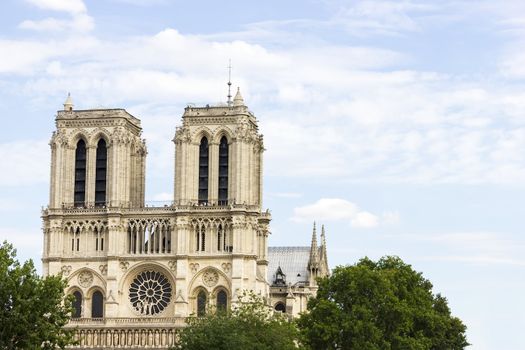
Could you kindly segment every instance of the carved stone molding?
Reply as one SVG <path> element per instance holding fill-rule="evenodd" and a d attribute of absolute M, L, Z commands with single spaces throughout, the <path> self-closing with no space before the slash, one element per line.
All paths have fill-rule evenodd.
<path fill-rule="evenodd" d="M 225 273 L 229 273 L 231 269 L 231 263 L 222 263 L 221 266 L 222 268 Z"/>
<path fill-rule="evenodd" d="M 65 276 L 69 276 L 70 272 L 71 274 L 72 266 L 68 265 L 64 265 L 61 267 L 61 271 L 64 277 Z"/>
<path fill-rule="evenodd" d="M 177 262 L 174 260 L 172 260 L 168 262 L 168 266 L 172 271 L 176 271 L 177 267 Z"/>
<path fill-rule="evenodd" d="M 195 274 L 199 269 L 200 265 L 197 263 L 190 263 L 189 266 L 192 273 Z"/>
<path fill-rule="evenodd" d="M 129 266 L 129 262 L 125 261 L 121 261 L 119 264 L 119 268 L 120 267 L 122 271 L 126 271 L 127 270 Z"/>
<path fill-rule="evenodd" d="M 103 276 L 107 275 L 107 267 L 108 269 L 107 265 L 103 264 L 104 265 L 100 265 L 99 268 L 100 271 L 102 275 L 105 275 Z"/>
<path fill-rule="evenodd" d="M 89 271 L 82 271 L 78 276 L 78 282 L 80 286 L 86 288 L 90 286 L 93 282 L 93 273 Z"/>
<path fill-rule="evenodd" d="M 185 127 L 181 127 L 183 128 L 177 128 L 176 130 L 175 137 L 173 141 L 176 143 L 188 142 L 191 141 L 191 135 L 189 129 Z"/>

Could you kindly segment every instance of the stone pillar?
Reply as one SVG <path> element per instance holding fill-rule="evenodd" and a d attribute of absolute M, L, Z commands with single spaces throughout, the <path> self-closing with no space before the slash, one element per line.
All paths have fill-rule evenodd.
<path fill-rule="evenodd" d="M 177 264 L 175 286 L 173 286 L 175 302 L 175 317 L 183 317 L 188 316 L 189 312 L 189 297 L 191 292 L 189 289 L 188 280 L 191 278 L 189 268 L 188 259 L 178 259 Z"/>
<path fill-rule="evenodd" d="M 86 176 L 85 201 L 87 206 L 94 205 L 95 199 L 95 190 L 96 168 L 96 154 L 97 150 L 96 146 L 92 145 L 87 145 L 86 148 Z"/>
<path fill-rule="evenodd" d="M 219 144 L 215 142 L 210 142 L 209 147 L 209 177 L 208 186 L 209 190 L 208 195 L 208 201 L 214 204 L 218 203 L 218 177 L 219 165 L 218 167 L 219 159 Z"/>

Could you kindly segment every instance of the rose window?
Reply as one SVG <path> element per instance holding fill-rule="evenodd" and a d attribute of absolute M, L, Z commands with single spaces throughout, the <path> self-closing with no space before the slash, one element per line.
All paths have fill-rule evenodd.
<path fill-rule="evenodd" d="M 161 273 L 153 271 L 144 271 L 137 275 L 132 282 L 129 288 L 129 298 L 132 305 L 135 310 L 142 315 L 155 315 L 161 312 L 166 308 L 170 301 L 172 292 L 172 286 L 166 277 Z"/>

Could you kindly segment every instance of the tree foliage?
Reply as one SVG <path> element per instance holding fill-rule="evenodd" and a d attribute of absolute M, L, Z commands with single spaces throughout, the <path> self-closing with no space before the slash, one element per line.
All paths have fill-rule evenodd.
<path fill-rule="evenodd" d="M 0 247 L 0 349 L 50 349 L 63 348 L 72 343 L 72 333 L 62 328 L 68 321 L 70 317 L 70 301 L 64 296 L 64 289 L 67 283 L 59 276 L 51 276 L 43 278 L 38 276 L 31 260 L 21 264 L 16 260 L 16 251 L 11 244 L 4 242 Z"/>
<path fill-rule="evenodd" d="M 294 324 L 280 314 L 275 315 L 272 310 L 266 306 L 261 298 L 252 293 L 244 293 L 239 299 L 239 304 L 230 312 L 209 312 L 205 317 L 193 317 L 189 319 L 187 327 L 180 331 L 178 343 L 175 349 L 182 350 L 272 350 L 277 349 L 281 350 L 296 349 L 297 330 Z"/>
<path fill-rule="evenodd" d="M 375 262 L 365 257 L 353 266 L 340 266 L 334 269 L 333 274 L 329 277 L 319 280 L 319 289 L 316 297 L 311 299 L 308 304 L 309 312 L 301 315 L 298 324 L 304 343 L 314 349 L 357 349 L 362 350 L 383 349 L 402 350 L 419 349 L 446 350 L 464 349 L 468 345 L 465 334 L 466 328 L 460 319 L 452 316 L 446 299 L 440 295 L 432 294 L 432 284 L 398 257 L 386 256 Z"/>

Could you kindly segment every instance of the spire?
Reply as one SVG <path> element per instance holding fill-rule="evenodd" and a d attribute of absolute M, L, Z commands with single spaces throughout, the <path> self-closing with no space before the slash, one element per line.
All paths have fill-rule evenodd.
<path fill-rule="evenodd" d="M 319 252 L 317 244 L 316 223 L 314 222 L 313 226 L 312 239 L 311 243 L 310 256 L 308 265 L 310 269 L 315 268 L 317 268 L 319 263 Z"/>
<path fill-rule="evenodd" d="M 230 106 L 232 105 L 231 96 L 232 98 L 231 91 L 231 84 L 232 86 L 231 79 L 231 67 L 232 69 L 231 62 L 231 58 L 229 61 L 228 71 L 229 77 L 228 76 L 228 81 L 227 86 L 228 84 L 228 89 L 227 102 L 228 106 Z"/>
<path fill-rule="evenodd" d="M 323 252 L 326 252 L 326 240 L 324 224 L 322 225 L 321 240 L 321 248 Z"/>
<path fill-rule="evenodd" d="M 72 111 L 74 106 L 73 103 L 70 92 L 69 92 L 66 100 L 63 105 L 65 111 Z"/>
<path fill-rule="evenodd" d="M 321 238 L 320 257 L 320 261 L 326 270 L 327 271 L 324 272 L 329 273 L 327 257 L 327 252 L 326 241 L 325 230 L 324 225 L 322 225 Z"/>
<path fill-rule="evenodd" d="M 233 106 L 235 107 L 242 106 L 244 105 L 244 101 L 242 96 L 240 92 L 240 88 L 238 86 L 237 92 L 234 98 L 233 102 Z"/>

